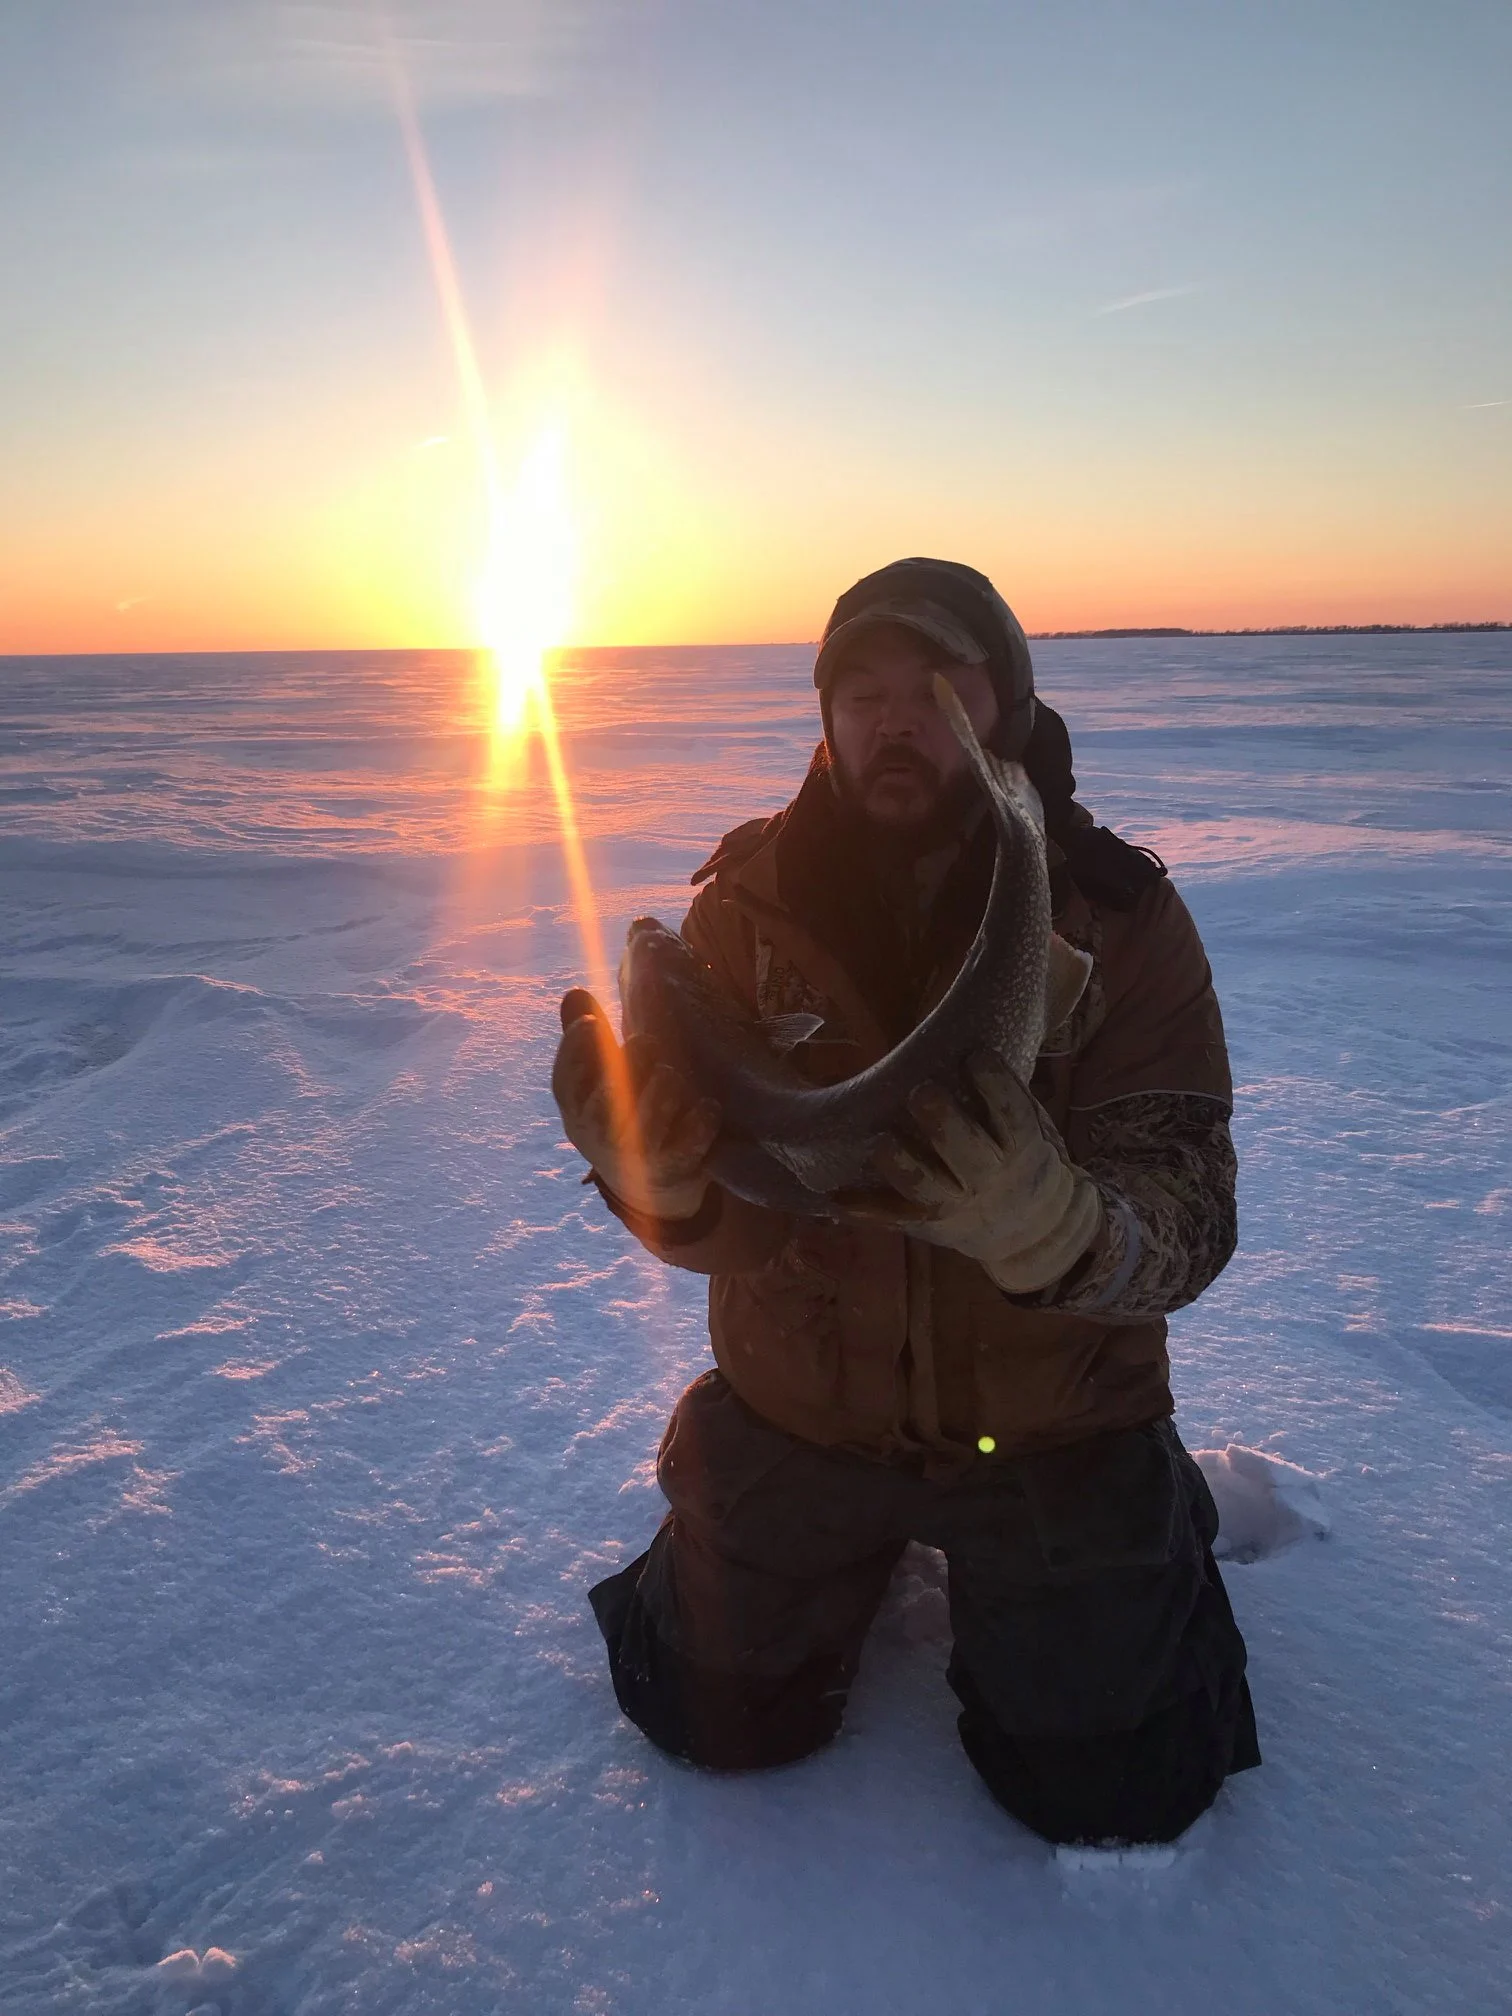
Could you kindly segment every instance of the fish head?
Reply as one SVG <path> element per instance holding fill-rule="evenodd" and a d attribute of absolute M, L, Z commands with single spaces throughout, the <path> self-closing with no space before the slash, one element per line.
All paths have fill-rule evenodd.
<path fill-rule="evenodd" d="M 679 1006 L 695 1006 L 706 989 L 701 963 L 684 939 L 653 917 L 639 917 L 630 923 L 618 973 L 624 1036 L 642 1035 L 663 1043 L 675 1039 Z"/>
<path fill-rule="evenodd" d="M 645 1036 L 664 1056 L 697 1073 L 714 1055 L 770 1057 L 781 1045 L 768 1045 L 758 1021 L 725 993 L 706 964 L 681 936 L 653 918 L 641 917 L 630 923 L 618 973 L 624 1036 Z M 809 1033 L 806 1028 L 791 1034 L 793 1044 Z"/>
<path fill-rule="evenodd" d="M 1001 831 L 1006 821 L 1036 836 L 1041 853 L 1045 843 L 1045 825 L 1042 801 L 1024 766 L 1016 760 L 999 758 L 985 749 L 957 693 L 945 674 L 936 671 L 932 683 L 936 703 L 944 714 L 992 808 L 995 822 Z"/>
<path fill-rule="evenodd" d="M 624 1036 L 644 1038 L 659 1056 L 689 1076 L 703 1095 L 719 1100 L 722 1106 L 740 1105 L 740 1088 L 806 1087 L 807 1082 L 791 1059 L 823 1026 L 818 1015 L 798 1014 L 764 1019 L 754 1015 L 720 986 L 711 970 L 685 940 L 653 918 L 637 918 L 629 927 L 618 974 Z"/>

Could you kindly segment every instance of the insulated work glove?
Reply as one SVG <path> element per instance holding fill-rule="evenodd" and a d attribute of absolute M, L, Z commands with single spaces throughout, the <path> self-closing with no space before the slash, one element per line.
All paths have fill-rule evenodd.
<path fill-rule="evenodd" d="M 635 1213 L 672 1221 L 695 1217 L 710 1186 L 704 1165 L 721 1125 L 718 1102 L 700 1097 L 683 1073 L 656 1059 L 643 1038 L 632 1037 L 622 1049 L 600 1004 L 587 990 L 574 988 L 564 997 L 561 1008 L 563 1033 L 550 1080 L 566 1135 L 617 1199 Z"/>
<path fill-rule="evenodd" d="M 907 1232 L 910 1236 L 957 1251 L 979 1262 L 1000 1290 L 1013 1295 L 1037 1292 L 1061 1278 L 1088 1250 L 1103 1228 L 1103 1204 L 1093 1181 L 1072 1164 L 1048 1116 L 1010 1068 L 995 1058 L 978 1058 L 970 1068 L 988 1123 L 974 1121 L 942 1087 L 926 1083 L 909 1098 L 910 1113 L 943 1166 L 933 1167 L 894 1138 L 874 1158 L 878 1174 L 899 1196 L 895 1203 L 882 1192 L 846 1201 L 855 1215 Z"/>

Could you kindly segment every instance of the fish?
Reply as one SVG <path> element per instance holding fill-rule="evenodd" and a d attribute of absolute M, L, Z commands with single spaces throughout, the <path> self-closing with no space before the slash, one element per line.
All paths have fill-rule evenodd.
<path fill-rule="evenodd" d="M 932 690 L 983 793 L 995 830 L 996 852 L 989 894 L 973 943 L 948 990 L 917 1026 L 880 1060 L 836 1084 L 813 1084 L 793 1060 L 823 1027 L 819 1016 L 756 1017 L 726 993 L 686 941 L 651 916 L 631 921 L 619 970 L 622 1028 L 684 1071 L 701 1096 L 717 1101 L 722 1123 L 707 1164 L 712 1180 L 751 1202 L 809 1217 L 844 1217 L 845 1197 L 880 1187 L 873 1159 L 889 1140 L 925 1147 L 908 1111 L 909 1096 L 927 1082 L 945 1087 L 974 1111 L 977 1100 L 968 1065 L 983 1053 L 997 1057 L 1027 1085 L 1046 1034 L 1070 1014 L 1087 983 L 1091 959 L 1054 934 L 1042 807 L 1022 765 L 988 755 L 950 681 L 936 672 Z"/>

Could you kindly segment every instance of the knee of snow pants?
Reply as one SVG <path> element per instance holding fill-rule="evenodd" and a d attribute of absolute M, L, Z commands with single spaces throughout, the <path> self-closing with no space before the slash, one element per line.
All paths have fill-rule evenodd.
<path fill-rule="evenodd" d="M 965 1669 L 953 1658 L 948 1677 L 964 1708 L 957 1722 L 963 1748 L 995 1798 L 1019 1821 L 1052 1843 L 1158 1843 L 1176 1840 L 1212 1803 L 1226 1778 L 1261 1763 L 1249 1686 L 1241 1669 L 1227 1672 L 1214 1695 L 1205 1688 L 1169 1703 L 1131 1732 L 1107 1732 L 1087 1737 L 1010 1735 L 997 1724 Z"/>
<path fill-rule="evenodd" d="M 1000 1804 L 1052 1842 L 1153 1842 L 1174 1840 L 1211 1804 L 1227 1775 L 1260 1763 L 1243 1643 L 1210 1548 L 1218 1522 L 1204 1481 L 1168 1422 L 1071 1453 L 1049 1489 L 1031 1472 L 1026 1485 L 1045 1570 L 1027 1587 L 998 1581 L 977 1542 L 950 1559 L 957 1642 L 948 1677 L 963 1705 L 958 1727 L 967 1754 Z M 1099 1509 L 1098 1469 L 1116 1480 L 1130 1517 L 1105 1522 Z M 1088 1495 L 1077 1505 L 1067 1489 L 1079 1471 Z"/>
<path fill-rule="evenodd" d="M 665 1751 L 719 1769 L 787 1763 L 824 1745 L 837 1733 L 864 1639 L 904 1542 L 891 1529 L 893 1481 L 881 1467 L 839 1458 L 799 1442 L 752 1414 L 716 1372 L 696 1381 L 681 1398 L 663 1441 L 657 1470 L 671 1509 L 647 1553 L 591 1592 L 590 1600 L 606 1641 L 616 1697 L 624 1713 Z"/>
<path fill-rule="evenodd" d="M 707 1768 L 737 1770 L 791 1763 L 825 1746 L 838 1732 L 855 1667 L 855 1652 L 816 1654 L 787 1674 L 722 1671 L 695 1663 L 663 1641 L 640 1587 L 650 1557 L 648 1553 L 590 1591 L 590 1601 L 607 1646 L 612 1683 L 621 1711 L 655 1744 L 670 1755 Z"/>

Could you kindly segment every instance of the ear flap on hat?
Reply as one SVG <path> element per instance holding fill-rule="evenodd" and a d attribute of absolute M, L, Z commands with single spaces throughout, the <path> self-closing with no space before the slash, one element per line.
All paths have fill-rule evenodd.
<path fill-rule="evenodd" d="M 1057 839 L 1067 826 L 1076 786 L 1072 765 L 1072 752 L 1069 734 L 1062 716 L 1038 697 L 1034 704 L 1032 729 L 1019 759 L 1039 792 L 1045 811 L 1046 832 Z"/>

